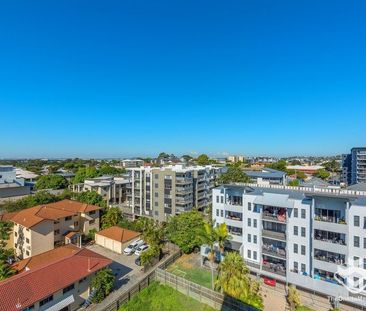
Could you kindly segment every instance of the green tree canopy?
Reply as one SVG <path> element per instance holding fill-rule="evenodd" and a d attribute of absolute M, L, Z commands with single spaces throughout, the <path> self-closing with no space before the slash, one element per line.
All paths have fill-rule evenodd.
<path fill-rule="evenodd" d="M 106 199 L 105 201 L 104 198 L 95 191 L 85 191 L 87 192 L 83 192 L 75 194 L 74 195 L 75 200 L 88 204 L 95 205 L 102 207 L 107 207 Z"/>
<path fill-rule="evenodd" d="M 267 167 L 281 171 L 286 172 L 286 168 L 287 164 L 286 160 L 280 160 L 278 161 L 267 166 Z"/>
<path fill-rule="evenodd" d="M 289 181 L 288 185 L 291 186 L 299 186 L 300 184 L 299 180 L 298 179 L 294 179 L 294 180 Z"/>
<path fill-rule="evenodd" d="M 74 185 L 75 184 L 84 182 L 85 179 L 90 178 L 94 178 L 99 176 L 99 174 L 96 168 L 94 167 L 82 167 L 78 169 L 73 180 Z"/>
<path fill-rule="evenodd" d="M 110 207 L 102 217 L 102 229 L 105 229 L 114 226 L 118 225 L 123 219 L 123 217 L 122 213 L 120 209 L 116 207 Z"/>
<path fill-rule="evenodd" d="M 197 157 L 196 161 L 198 165 L 209 165 L 211 162 L 209 157 L 205 154 L 202 154 Z"/>
<path fill-rule="evenodd" d="M 63 189 L 68 187 L 68 182 L 63 176 L 57 175 L 43 175 L 38 178 L 36 182 L 35 188 L 38 190 L 47 189 Z"/>
<path fill-rule="evenodd" d="M 235 166 L 230 166 L 229 168 L 228 166 L 227 172 L 221 175 L 218 181 L 224 184 L 238 182 L 246 183 L 250 182 L 250 179 L 239 167 Z"/>
<path fill-rule="evenodd" d="M 327 162 L 323 164 L 323 165 L 327 171 L 332 172 L 338 172 L 340 170 L 340 166 L 339 162 L 335 161 L 337 160 L 334 160 Z"/>
<path fill-rule="evenodd" d="M 315 176 L 324 180 L 327 179 L 330 175 L 330 173 L 324 169 L 319 169 L 315 174 Z"/>
<path fill-rule="evenodd" d="M 200 247 L 203 243 L 204 222 L 202 214 L 196 211 L 190 211 L 171 217 L 168 221 L 166 230 L 168 239 L 174 243 L 179 246 L 184 253 L 188 253 L 192 252 L 195 247 Z"/>
<path fill-rule="evenodd" d="M 105 299 L 110 293 L 112 291 L 115 278 L 113 273 L 111 269 L 109 268 L 105 268 L 99 271 L 98 271 L 94 277 L 91 282 L 91 288 L 95 289 L 96 293 L 93 298 L 93 302 L 95 303 L 99 303 Z"/>
<path fill-rule="evenodd" d="M 232 297 L 242 301 L 260 310 L 264 308 L 262 298 L 260 294 L 260 284 L 249 277 L 249 270 L 246 266 L 242 257 L 238 252 L 230 252 L 225 255 L 224 260 L 219 264 L 218 275 L 215 285 L 217 289 Z"/>
<path fill-rule="evenodd" d="M 125 170 L 124 169 L 120 169 L 109 165 L 110 164 L 103 164 L 99 170 L 98 168 L 98 175 L 102 176 L 103 175 L 108 175 L 112 176 L 119 175 L 125 172 Z"/>

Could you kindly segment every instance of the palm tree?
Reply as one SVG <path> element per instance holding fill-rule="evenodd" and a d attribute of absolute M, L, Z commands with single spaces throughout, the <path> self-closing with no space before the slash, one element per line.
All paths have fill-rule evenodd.
<path fill-rule="evenodd" d="M 249 274 L 249 270 L 246 266 L 243 259 L 238 252 L 228 252 L 223 261 L 219 264 L 218 273 L 218 277 L 215 283 L 216 289 L 220 290 L 224 293 L 234 298 L 238 299 L 259 309 L 263 309 L 263 303 L 262 298 L 259 293 L 260 289 L 259 283 L 250 279 Z"/>
<path fill-rule="evenodd" d="M 4 261 L 0 261 L 0 281 L 4 280 L 15 274 L 15 270 L 9 265 Z"/>
<path fill-rule="evenodd" d="M 222 223 L 215 228 L 214 229 L 216 233 L 216 237 L 220 250 L 222 256 L 224 252 L 225 243 L 226 241 L 232 239 L 228 232 L 226 223 Z"/>
<path fill-rule="evenodd" d="M 210 263 L 211 271 L 211 284 L 213 290 L 214 288 L 214 266 L 215 258 L 214 245 L 217 241 L 217 233 L 210 223 L 205 222 L 204 225 L 205 232 L 204 233 L 204 239 L 209 248 L 208 259 Z"/>

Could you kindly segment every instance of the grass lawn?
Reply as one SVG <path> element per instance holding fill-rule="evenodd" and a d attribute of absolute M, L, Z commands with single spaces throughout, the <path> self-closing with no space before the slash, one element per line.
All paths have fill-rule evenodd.
<path fill-rule="evenodd" d="M 167 271 L 184 278 L 188 280 L 203 286 L 211 289 L 211 271 L 208 270 L 203 268 L 192 267 L 185 264 L 181 262 L 177 261 L 176 263 L 170 266 L 167 270 Z"/>
<path fill-rule="evenodd" d="M 170 311 L 214 311 L 214 309 L 191 298 L 182 294 L 170 287 L 161 284 L 156 281 L 136 295 L 127 303 L 120 308 L 119 311 Z"/>
<path fill-rule="evenodd" d="M 297 307 L 296 310 L 297 311 L 314 311 L 314 310 L 305 306 L 299 306 L 301 307 Z"/>

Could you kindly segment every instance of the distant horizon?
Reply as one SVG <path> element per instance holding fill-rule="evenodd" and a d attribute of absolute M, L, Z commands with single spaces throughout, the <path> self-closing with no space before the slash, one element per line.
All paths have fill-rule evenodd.
<path fill-rule="evenodd" d="M 0 15 L 0 69 L 0 158 L 115 158 L 153 155 L 165 150 L 178 155 L 204 153 L 217 157 L 234 154 L 288 157 L 293 154 L 320 156 L 347 154 L 353 146 L 366 145 L 366 44 L 365 1 L 352 0 L 346 3 L 341 1 L 260 1 L 235 0 L 228 2 L 203 0 L 175 2 L 165 0 L 149 1 L 93 1 L 76 0 L 71 2 L 60 1 L 32 2 L 10 1 L 3 3 Z"/>

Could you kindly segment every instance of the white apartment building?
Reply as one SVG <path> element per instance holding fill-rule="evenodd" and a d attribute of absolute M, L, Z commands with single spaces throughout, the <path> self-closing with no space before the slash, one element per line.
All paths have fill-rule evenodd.
<path fill-rule="evenodd" d="M 358 284 L 360 288 L 366 285 L 366 279 L 354 274 L 345 276 L 339 274 L 339 269 L 350 267 L 349 261 L 366 272 L 366 192 L 335 189 L 305 188 L 278 186 L 250 186 L 226 185 L 213 189 L 213 219 L 216 224 L 226 223 L 232 238 L 229 242 L 229 248 L 239 251 L 251 271 L 259 275 L 269 277 L 287 284 L 293 284 L 300 288 L 313 291 L 319 294 L 334 297 L 350 297 L 355 296 L 343 285 Z M 357 306 L 366 306 L 366 292 L 363 290 L 364 299 L 352 303 Z"/>
<path fill-rule="evenodd" d="M 130 174 L 131 184 L 127 186 L 127 199 L 126 203 L 125 214 L 129 214 L 131 217 L 148 216 L 160 221 L 165 221 L 168 216 L 178 214 L 190 210 L 195 207 L 202 209 L 207 206 L 212 202 L 211 194 L 214 187 L 216 178 L 220 174 L 222 169 L 214 166 L 195 166 L 171 165 L 163 167 L 149 167 L 131 168 L 127 170 Z"/>

